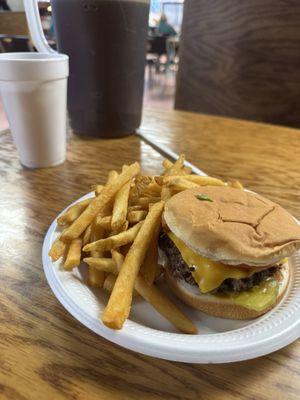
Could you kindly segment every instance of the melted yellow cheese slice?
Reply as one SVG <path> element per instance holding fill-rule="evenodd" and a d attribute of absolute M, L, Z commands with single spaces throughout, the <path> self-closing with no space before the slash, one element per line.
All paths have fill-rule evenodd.
<path fill-rule="evenodd" d="M 239 279 L 246 278 L 257 272 L 257 268 L 240 268 L 223 264 L 201 256 L 185 245 L 183 241 L 177 237 L 170 231 L 168 235 L 180 252 L 183 259 L 189 267 L 194 267 L 192 274 L 202 293 L 207 293 L 220 286 L 224 280 L 228 278 Z"/>
<path fill-rule="evenodd" d="M 236 293 L 210 295 L 220 299 L 227 299 L 236 304 L 259 312 L 265 309 L 274 304 L 277 298 L 280 284 L 274 277 L 269 277 L 264 279 L 260 284 L 253 287 L 249 290 Z"/>

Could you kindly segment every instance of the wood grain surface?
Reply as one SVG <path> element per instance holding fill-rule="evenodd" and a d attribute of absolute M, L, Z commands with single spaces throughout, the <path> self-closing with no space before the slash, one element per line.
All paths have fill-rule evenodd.
<path fill-rule="evenodd" d="M 155 110 L 155 111 L 148 110 L 145 114 L 141 131 L 149 140 L 163 145 L 178 153 L 184 152 L 187 159 L 208 174 L 227 180 L 232 179 L 238 179 L 248 188 L 268 197 L 272 200 L 280 204 L 300 219 L 300 205 L 299 201 L 300 191 L 300 130 L 219 117 L 186 112 L 172 111 L 168 112 Z"/>
<path fill-rule="evenodd" d="M 299 69 L 300 61 L 299 43 L 300 39 L 300 2 L 296 0 L 211 0 L 187 0 L 185 4 L 180 51 L 180 60 L 175 107 L 179 109 L 266 122 L 290 126 L 300 127 L 299 99 L 300 77 Z"/>
<path fill-rule="evenodd" d="M 1 273 L 0 300 L 0 398 L 12 400 L 51 399 L 115 399 L 158 399 L 177 400 L 190 399 L 263 400 L 279 398 L 284 399 L 298 399 L 300 388 L 299 376 L 300 360 L 300 347 L 298 341 L 274 354 L 250 361 L 223 365 L 197 365 L 169 362 L 133 353 L 111 343 L 90 331 L 74 319 L 58 302 L 48 286 L 43 271 L 41 259 L 42 242 L 49 224 L 61 209 L 89 190 L 91 184 L 103 181 L 110 169 L 138 160 L 145 172 L 159 173 L 162 157 L 157 152 L 134 136 L 113 140 L 89 140 L 73 136 L 69 137 L 68 160 L 63 165 L 50 169 L 32 170 L 24 169 L 20 166 L 10 133 L 0 133 L 0 172 L 1 176 L 0 217 L 0 269 Z M 292 184 L 299 184 L 299 161 L 295 159 L 299 146 L 299 135 L 296 131 L 250 124 L 179 112 L 160 112 L 146 111 L 142 130 L 152 138 L 168 145 L 178 152 L 185 150 L 191 161 L 208 172 L 218 176 L 239 178 L 250 187 L 279 200 L 298 216 L 299 210 L 296 199 L 298 190 Z M 284 160 L 289 161 L 279 177 L 277 163 L 283 166 Z M 269 131 L 277 140 L 270 146 Z"/>

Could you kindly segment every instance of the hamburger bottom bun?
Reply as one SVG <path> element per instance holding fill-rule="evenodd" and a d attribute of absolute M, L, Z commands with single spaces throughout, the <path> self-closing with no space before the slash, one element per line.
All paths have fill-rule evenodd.
<path fill-rule="evenodd" d="M 281 277 L 278 273 L 278 280 L 280 281 L 280 285 L 276 300 L 273 304 L 260 311 L 256 311 L 234 303 L 231 299 L 219 298 L 210 294 L 201 294 L 199 290 L 198 286 L 194 286 L 187 283 L 183 280 L 176 279 L 169 273 L 166 267 L 166 274 L 165 274 L 168 285 L 177 297 L 181 299 L 186 304 L 205 313 L 216 317 L 242 320 L 255 318 L 264 314 L 275 307 L 281 300 L 288 287 L 290 272 L 289 265 L 287 261 L 281 268 Z"/>

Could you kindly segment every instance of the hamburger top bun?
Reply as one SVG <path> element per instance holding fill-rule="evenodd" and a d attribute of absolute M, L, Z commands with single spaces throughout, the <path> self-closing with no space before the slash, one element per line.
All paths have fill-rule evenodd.
<path fill-rule="evenodd" d="M 257 194 L 233 188 L 222 186 L 205 186 L 186 190 L 175 195 L 166 202 L 164 214 L 164 219 L 169 229 L 189 247 L 202 256 L 231 265 L 247 265 L 260 267 L 274 264 L 293 253 L 300 248 L 300 227 L 293 217 L 279 205 Z M 197 199 L 197 195 L 206 195 L 212 202 Z"/>
<path fill-rule="evenodd" d="M 268 305 L 267 307 L 259 311 L 235 304 L 231 299 L 222 298 L 209 294 L 201 294 L 199 289 L 197 286 L 193 286 L 187 283 L 183 280 L 176 279 L 169 273 L 166 267 L 166 274 L 165 274 L 168 285 L 177 297 L 190 306 L 206 313 L 217 317 L 241 320 L 255 318 L 267 312 L 276 306 L 282 299 L 287 289 L 290 276 L 290 271 L 288 261 L 281 268 L 281 273 L 274 275 L 280 283 L 279 291 L 278 291 L 276 299 L 273 304 Z"/>

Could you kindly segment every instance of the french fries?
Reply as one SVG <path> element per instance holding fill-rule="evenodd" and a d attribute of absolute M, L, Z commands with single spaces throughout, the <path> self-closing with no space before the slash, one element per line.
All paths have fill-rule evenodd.
<path fill-rule="evenodd" d="M 162 164 L 165 169 L 167 170 L 173 167 L 173 164 L 170 160 L 166 159 L 165 159 Z"/>
<path fill-rule="evenodd" d="M 127 221 L 128 219 L 129 224 L 134 224 L 139 222 L 144 219 L 145 219 L 146 215 L 147 215 L 147 211 L 143 210 L 136 210 L 128 212 L 127 217 Z"/>
<path fill-rule="evenodd" d="M 182 166 L 181 171 L 178 171 L 178 175 L 187 175 L 192 173 L 192 169 L 189 167 L 183 167 Z M 165 169 L 165 170 L 169 170 L 175 165 L 172 162 L 167 159 L 165 159 L 162 164 Z"/>
<path fill-rule="evenodd" d="M 105 280 L 105 273 L 102 271 L 95 268 L 91 266 L 89 266 L 88 269 L 88 282 L 89 286 L 102 288 Z"/>
<path fill-rule="evenodd" d="M 136 162 L 130 166 L 113 180 L 112 182 L 106 185 L 97 197 L 93 199 L 86 209 L 83 212 L 63 233 L 61 239 L 62 240 L 67 242 L 80 236 L 82 233 L 92 221 L 97 214 L 101 214 L 104 211 L 106 204 L 111 202 L 118 191 L 123 186 L 132 178 L 138 174 L 140 170 L 140 165 Z"/>
<path fill-rule="evenodd" d="M 147 251 L 144 261 L 141 267 L 141 274 L 144 278 L 146 283 L 150 286 L 151 286 L 154 281 L 155 280 L 158 267 L 158 238 L 160 230 L 160 223 L 156 225 L 155 232 L 154 231 L 153 239 L 150 244 Z"/>
<path fill-rule="evenodd" d="M 152 197 L 159 196 L 161 195 L 162 187 L 162 186 L 158 184 L 156 180 L 153 177 L 151 181 L 142 193 L 141 196 L 146 197 Z"/>
<path fill-rule="evenodd" d="M 136 200 L 135 205 L 137 205 L 141 206 L 142 209 L 148 209 L 150 204 L 153 203 L 159 202 L 161 200 L 160 197 L 140 197 L 140 198 Z"/>
<path fill-rule="evenodd" d="M 111 221 L 111 227 L 113 231 L 117 232 L 123 230 L 123 229 L 126 224 L 126 220 L 128 204 L 129 194 L 131 182 L 129 181 L 119 190 L 116 196 L 113 208 L 113 211 Z"/>
<path fill-rule="evenodd" d="M 78 238 L 80 239 L 75 239 L 70 243 L 66 259 L 64 263 L 64 269 L 67 270 L 71 270 L 76 267 L 79 266 L 81 258 L 82 239 Z"/>
<path fill-rule="evenodd" d="M 108 178 L 107 183 L 109 184 L 113 182 L 118 176 L 119 174 L 116 172 L 118 171 L 112 170 L 108 173 Z"/>
<path fill-rule="evenodd" d="M 207 176 L 189 175 L 183 177 L 169 176 L 164 177 L 163 182 L 169 184 L 175 183 L 178 181 L 183 181 L 187 183 L 187 182 L 191 184 L 193 183 L 198 186 L 208 186 L 206 185 L 215 186 L 226 186 L 225 182 L 222 181 L 216 178 L 211 177 Z"/>
<path fill-rule="evenodd" d="M 102 315 L 102 320 L 105 325 L 114 329 L 121 329 L 125 321 L 129 314 L 132 300 L 132 294 L 135 281 L 141 265 L 144 259 L 147 250 L 147 246 L 152 238 L 155 231 L 156 226 L 160 221 L 161 216 L 165 202 L 161 201 L 152 206 L 144 222 L 126 256 L 116 281 L 108 303 Z"/>
<path fill-rule="evenodd" d="M 53 243 L 53 244 L 49 252 L 48 253 L 49 256 L 51 257 L 52 261 L 56 261 L 60 258 L 63 257 L 67 248 L 67 244 L 60 240 L 60 238 Z"/>
<path fill-rule="evenodd" d="M 158 289 L 156 285 L 149 285 L 143 277 L 139 274 L 136 279 L 134 287 L 137 293 L 138 293 L 146 300 L 162 315 L 181 331 L 185 333 L 197 333 L 197 329 L 193 323 Z M 122 266 L 124 259 L 123 255 L 113 249 L 112 256 L 115 261 L 118 268 L 120 270 Z M 116 281 L 116 277 L 110 276 L 107 281 L 105 281 L 106 290 L 112 291 Z M 135 293 L 133 291 L 133 296 Z"/>
<path fill-rule="evenodd" d="M 104 282 L 105 280 L 105 272 L 102 271 L 97 269 L 90 265 L 88 267 L 88 283 L 90 286 L 97 287 L 103 287 Z M 103 228 L 98 226 L 97 224 L 97 220 L 95 219 L 91 225 L 91 240 L 94 241 L 99 240 L 99 239 L 104 237 L 104 230 Z M 99 251 L 91 251 L 90 255 L 93 257 L 98 258 L 103 257 L 103 253 Z"/>
<path fill-rule="evenodd" d="M 97 184 L 91 187 L 95 192 L 95 197 L 81 201 L 70 207 L 57 221 L 58 228 L 62 231 L 60 236 L 52 245 L 49 255 L 53 261 L 63 259 L 63 267 L 67 272 L 79 266 L 81 259 L 88 269 L 88 284 L 94 287 L 102 288 L 111 294 L 101 318 L 104 324 L 113 329 L 121 329 L 130 312 L 133 297 L 138 293 L 163 316 L 181 331 L 185 333 L 197 333 L 196 327 L 171 301 L 157 286 L 158 279 L 165 272 L 158 259 L 158 239 L 161 228 L 166 226 L 162 215 L 165 202 L 177 192 L 191 188 L 209 185 L 234 187 L 243 190 L 243 185 L 236 181 L 226 183 L 219 179 L 208 176 L 199 176 L 191 174 L 192 170 L 184 165 L 185 159 L 183 153 L 175 163 L 164 159 L 163 166 L 166 170 L 160 175 L 141 175 L 139 163 L 124 165 L 121 172 L 110 171 L 106 183 L 102 185 Z"/>
<path fill-rule="evenodd" d="M 92 188 L 95 192 L 95 194 L 96 196 L 100 194 L 103 189 L 104 186 L 102 185 L 96 185 L 93 187 Z"/>
<path fill-rule="evenodd" d="M 140 196 L 141 194 L 145 189 L 151 181 L 151 177 L 145 176 L 137 176 L 134 183 L 131 187 L 129 198 L 129 200 L 130 204 L 134 203 Z"/>
<path fill-rule="evenodd" d="M 86 229 L 83 236 L 83 245 L 85 246 L 86 244 L 90 243 L 91 239 L 92 225 L 91 223 Z"/>
<path fill-rule="evenodd" d="M 120 233 L 88 244 L 84 246 L 83 251 L 88 252 L 93 250 L 102 251 L 110 250 L 127 244 L 133 242 L 137 235 L 143 223 L 143 220 L 126 231 Z"/>
<path fill-rule="evenodd" d="M 112 274 L 108 274 L 104 281 L 103 288 L 110 293 L 113 289 L 116 280 L 116 276 Z"/>
<path fill-rule="evenodd" d="M 85 210 L 92 200 L 92 198 L 88 198 L 88 199 L 81 201 L 70 207 L 68 209 L 64 214 L 57 219 L 57 222 L 58 226 L 64 227 L 70 224 L 77 219 L 84 210 Z"/>
<path fill-rule="evenodd" d="M 136 279 L 135 284 L 135 288 L 140 295 L 146 300 L 162 315 L 181 331 L 184 333 L 192 334 L 196 334 L 198 330 L 191 320 L 184 315 L 157 287 L 154 283 L 151 287 L 148 285 L 143 277 L 139 275 Z"/>
<path fill-rule="evenodd" d="M 175 175 L 173 176 L 180 175 L 185 175 L 185 171 L 183 169 L 185 158 L 186 157 L 182 154 L 181 154 L 178 159 L 170 168 L 166 170 L 164 176 L 170 176 Z M 161 197 L 162 201 L 167 201 L 172 195 L 171 189 L 164 183 L 162 188 Z"/>
<path fill-rule="evenodd" d="M 244 190 L 244 188 L 242 184 L 237 180 L 232 181 L 228 182 L 228 186 L 242 190 Z"/>
<path fill-rule="evenodd" d="M 112 217 L 110 216 L 103 217 L 99 216 L 98 216 L 96 220 L 97 227 L 98 226 L 104 228 L 106 230 L 110 230 L 111 228 L 111 221 Z"/>
<path fill-rule="evenodd" d="M 102 258 L 88 257 L 83 259 L 84 263 L 85 262 L 90 266 L 98 270 L 110 273 L 115 274 L 119 273 L 115 262 L 112 258 Z"/>
<path fill-rule="evenodd" d="M 195 187 L 199 187 L 199 185 L 195 183 L 189 181 L 183 178 L 173 177 L 171 178 L 173 179 L 165 181 L 165 186 L 169 189 L 177 191 L 177 192 L 180 191 L 186 190 Z"/>

